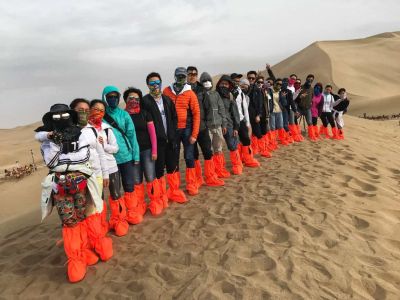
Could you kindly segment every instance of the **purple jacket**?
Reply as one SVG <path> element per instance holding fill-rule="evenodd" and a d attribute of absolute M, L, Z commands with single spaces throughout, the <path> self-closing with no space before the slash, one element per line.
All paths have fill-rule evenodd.
<path fill-rule="evenodd" d="M 311 111 L 312 117 L 318 117 L 321 115 L 324 101 L 322 93 L 318 96 L 314 95 L 312 100 Z"/>

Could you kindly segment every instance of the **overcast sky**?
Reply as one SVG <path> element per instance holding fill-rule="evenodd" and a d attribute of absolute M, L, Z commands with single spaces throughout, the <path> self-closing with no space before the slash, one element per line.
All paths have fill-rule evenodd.
<path fill-rule="evenodd" d="M 230 1 L 219 0 L 189 1 L 172 0 L 130 1 L 92 1 L 14 0 L 0 2 L 0 36 L 1 40 L 0 61 L 0 128 L 9 128 L 38 121 L 53 103 L 68 103 L 75 97 L 100 98 L 103 86 L 111 84 L 123 89 L 131 85 L 145 88 L 145 76 L 152 71 L 161 72 L 165 86 L 172 81 L 175 67 L 180 66 L 196 65 L 200 72 L 207 71 L 213 75 L 218 73 L 262 69 L 267 61 L 273 64 L 293 54 L 317 40 L 330 40 L 360 38 L 383 32 L 400 30 L 400 0 L 337 0 L 333 1 L 303 0 L 272 1 L 268 0 Z"/>

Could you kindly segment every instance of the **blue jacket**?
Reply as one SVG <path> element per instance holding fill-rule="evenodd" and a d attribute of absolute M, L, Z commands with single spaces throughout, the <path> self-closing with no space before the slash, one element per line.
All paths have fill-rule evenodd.
<path fill-rule="evenodd" d="M 139 146 L 137 141 L 135 128 L 131 118 L 129 114 L 124 110 L 118 107 L 114 108 L 109 107 L 106 101 L 106 95 L 112 92 L 116 92 L 120 95 L 119 89 L 114 86 L 106 86 L 103 91 L 102 98 L 105 104 L 106 108 L 106 113 L 111 116 L 118 125 L 121 130 L 126 134 L 126 139 L 123 135 L 117 128 L 113 128 L 113 132 L 116 138 L 119 147 L 119 151 L 114 154 L 117 164 L 125 163 L 131 161 L 140 161 L 140 153 Z"/>

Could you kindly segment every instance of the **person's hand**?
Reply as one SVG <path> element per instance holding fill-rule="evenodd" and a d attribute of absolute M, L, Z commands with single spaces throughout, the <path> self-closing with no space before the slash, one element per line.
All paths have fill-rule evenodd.
<path fill-rule="evenodd" d="M 47 133 L 47 138 L 50 139 L 53 137 L 53 131 L 51 131 Z"/>
<path fill-rule="evenodd" d="M 234 137 L 238 136 L 238 131 L 237 130 L 233 130 L 233 135 Z"/>
<path fill-rule="evenodd" d="M 103 137 L 99 136 L 98 140 L 101 145 L 104 145 L 104 142 Z"/>
<path fill-rule="evenodd" d="M 152 160 L 155 161 L 157 160 L 157 154 L 152 154 Z"/>
<path fill-rule="evenodd" d="M 255 121 L 257 123 L 259 123 L 261 119 L 260 120 L 260 116 L 256 116 Z"/>
<path fill-rule="evenodd" d="M 103 179 L 103 187 L 106 188 L 109 186 L 109 179 Z"/>
<path fill-rule="evenodd" d="M 226 128 L 222 128 L 222 132 L 224 136 L 227 132 L 227 129 Z"/>
<path fill-rule="evenodd" d="M 282 93 L 282 96 L 286 96 L 287 94 L 286 90 L 285 92 L 284 90 Z"/>
<path fill-rule="evenodd" d="M 196 140 L 194 137 L 190 137 L 189 139 L 189 143 L 192 144 L 193 144 L 197 141 Z"/>
<path fill-rule="evenodd" d="M 246 127 L 248 128 L 248 133 L 250 138 L 252 135 L 252 130 L 251 126 Z"/>
<path fill-rule="evenodd" d="M 269 63 L 266 63 L 266 68 L 268 71 L 271 67 Z"/>
<path fill-rule="evenodd" d="M 141 161 L 134 161 L 134 165 L 138 165 L 140 162 Z"/>
<path fill-rule="evenodd" d="M 296 117 L 300 117 L 302 115 L 298 112 L 296 112 L 295 115 Z"/>

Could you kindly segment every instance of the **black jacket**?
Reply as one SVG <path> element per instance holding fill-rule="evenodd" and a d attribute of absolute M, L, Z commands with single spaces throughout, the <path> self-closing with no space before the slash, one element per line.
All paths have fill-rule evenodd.
<path fill-rule="evenodd" d="M 257 116 L 261 117 L 265 115 L 264 99 L 264 95 L 261 89 L 260 89 L 254 84 L 250 85 L 250 90 L 248 95 L 250 100 L 249 103 L 249 109 L 248 107 L 250 121 L 251 120 L 252 122 Z"/>
<path fill-rule="evenodd" d="M 162 95 L 163 104 L 164 106 L 164 110 L 166 115 L 167 129 L 167 136 L 165 133 L 161 115 L 156 102 L 153 97 L 149 93 L 143 97 L 143 108 L 147 110 L 152 116 L 156 132 L 157 140 L 163 140 L 167 142 L 175 142 L 176 138 L 177 130 L 177 116 L 175 106 L 171 100 L 171 99 L 164 95 Z"/>
<path fill-rule="evenodd" d="M 194 83 L 196 84 L 191 85 L 192 89 L 196 95 L 198 100 L 200 111 L 200 124 L 199 131 L 206 129 L 206 118 L 209 112 L 210 106 L 209 100 L 207 96 L 207 90 L 198 82 Z"/>

